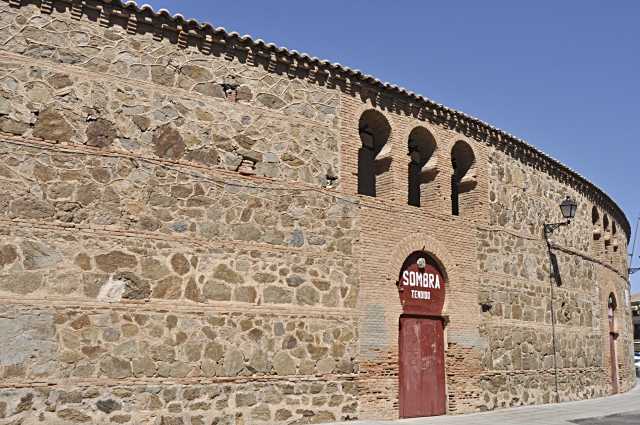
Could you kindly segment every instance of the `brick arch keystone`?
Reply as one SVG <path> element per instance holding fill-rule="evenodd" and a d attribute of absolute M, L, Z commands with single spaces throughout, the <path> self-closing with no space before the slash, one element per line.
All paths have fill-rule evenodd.
<path fill-rule="evenodd" d="M 392 282 L 396 280 L 399 272 L 404 262 L 409 255 L 416 251 L 423 251 L 430 255 L 437 263 L 444 278 L 449 282 L 454 267 L 454 263 L 450 254 L 443 244 L 432 238 L 432 237 L 422 233 L 417 233 L 403 239 L 394 247 L 392 256 L 386 267 L 386 280 Z"/>

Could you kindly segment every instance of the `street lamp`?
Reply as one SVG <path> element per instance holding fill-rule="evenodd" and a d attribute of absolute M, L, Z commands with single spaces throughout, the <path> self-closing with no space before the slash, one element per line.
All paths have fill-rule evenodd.
<path fill-rule="evenodd" d="M 544 223 L 544 237 L 546 241 L 551 264 L 550 271 L 550 307 L 552 331 L 553 362 L 555 381 L 555 394 L 556 402 L 560 402 L 559 395 L 558 371 L 557 362 L 556 317 L 554 302 L 555 297 L 554 292 L 553 277 L 559 287 L 561 284 L 560 274 L 556 255 L 553 253 L 551 243 L 548 237 L 553 231 L 562 226 L 569 225 L 571 221 L 575 216 L 577 208 L 577 202 L 567 195 L 565 199 L 559 206 L 563 217 L 566 221 L 558 223 Z"/>
<path fill-rule="evenodd" d="M 575 216 L 577 208 L 577 202 L 570 197 L 568 195 L 563 202 L 559 206 L 563 217 L 567 221 L 558 223 L 544 223 L 544 230 L 545 234 L 549 234 L 558 228 L 562 226 L 568 225 Z"/>

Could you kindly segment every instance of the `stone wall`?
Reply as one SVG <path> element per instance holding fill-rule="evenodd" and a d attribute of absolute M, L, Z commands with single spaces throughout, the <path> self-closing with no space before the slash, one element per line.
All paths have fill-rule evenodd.
<path fill-rule="evenodd" d="M 213 175 L 205 169 L 184 167 L 155 161 L 142 157 L 81 150 L 68 147 L 57 149 L 50 144 L 27 145 L 7 139 L 0 148 L 4 161 L 1 170 L 5 185 L 0 189 L 3 218 L 14 220 L 41 220 L 66 226 L 109 226 L 122 230 L 143 231 L 209 240 L 235 240 L 256 242 L 350 255 L 354 237 L 357 233 L 357 208 L 352 199 L 339 198 L 315 188 L 286 186 L 269 181 L 238 180 L 236 175 Z"/>
<path fill-rule="evenodd" d="M 7 384 L 24 380 L 50 382 L 65 378 L 77 379 L 96 378 L 111 380 L 134 378 L 177 378 L 232 377 L 264 375 L 278 375 L 351 374 L 355 370 L 352 362 L 354 333 L 348 320 L 341 324 L 316 318 L 294 317 L 275 317 L 263 314 L 237 313 L 201 314 L 177 313 L 111 308 L 75 308 L 55 309 L 43 307 L 31 308 L 5 305 L 2 312 L 4 330 L 2 340 L 4 355 L 2 359 L 3 381 Z"/>
<path fill-rule="evenodd" d="M 129 385 L 123 384 L 107 387 L 103 385 L 20 388 L 4 390 L 3 399 L 0 403 L 0 418 L 12 416 L 11 424 L 27 424 L 44 423 L 55 425 L 81 423 L 112 424 L 181 424 L 202 425 L 214 423 L 224 425 L 234 425 L 238 423 L 296 423 L 303 424 L 325 422 L 354 415 L 356 411 L 357 400 L 354 382 L 335 380 L 331 382 L 313 381 L 274 382 L 267 380 L 248 380 L 237 384 L 155 384 Z"/>
<path fill-rule="evenodd" d="M 206 170 L 153 163 L 128 157 L 68 149 L 62 151 L 42 142 L 20 143 L 6 137 L 2 147 L 3 208 L 0 283 L 0 298 L 19 303 L 2 311 L 3 334 L 0 374 L 6 387 L 23 387 L 27 382 L 53 385 L 55 395 L 62 379 L 83 388 L 97 379 L 110 381 L 115 389 L 101 388 L 102 397 L 118 397 L 117 386 L 126 383 L 123 393 L 146 399 L 148 388 L 140 380 L 164 387 L 167 381 L 196 380 L 210 392 L 225 391 L 234 395 L 249 387 L 250 379 L 269 379 L 264 388 L 295 388 L 296 400 L 243 405 L 230 405 L 223 415 L 183 413 L 180 406 L 153 408 L 160 421 L 192 421 L 240 416 L 250 423 L 276 420 L 305 423 L 352 417 L 357 413 L 355 396 L 345 397 L 340 386 L 356 373 L 356 328 L 349 312 L 357 302 L 357 265 L 350 255 L 357 230 L 354 202 L 318 192 L 281 187 L 274 182 L 257 187 L 242 179 L 208 175 Z M 7 419 L 39 417 L 99 422 L 105 418 L 99 406 L 57 404 L 42 411 L 50 394 L 34 393 L 33 403 L 13 400 L 13 392 L 4 393 Z M 133 406 L 111 416 L 121 423 L 137 423 L 150 408 L 136 409 L 145 400 L 118 400 L 114 403 Z M 336 396 L 314 395 L 319 381 L 335 384 Z M 42 306 L 54 302 L 55 308 Z"/>
<path fill-rule="evenodd" d="M 0 70 L 0 130 L 11 133 L 127 151 L 133 154 L 196 162 L 210 167 L 237 170 L 244 159 L 252 162 L 255 174 L 311 183 L 325 183 L 327 176 L 337 177 L 338 170 L 336 129 L 338 97 L 336 93 L 301 79 L 274 75 L 257 66 L 250 67 L 215 55 L 202 55 L 196 48 L 182 49 L 167 40 L 157 43 L 151 33 L 131 36 L 120 26 L 103 27 L 85 20 L 73 20 L 69 14 L 42 15 L 34 5 L 15 10 L 2 1 L 0 24 L 2 30 L 3 58 Z"/>
<path fill-rule="evenodd" d="M 557 369 L 560 400 L 567 400 L 606 395 L 611 391 L 609 337 L 607 313 L 607 297 L 613 292 L 620 306 L 615 315 L 621 335 L 617 343 L 620 388 L 629 389 L 633 383 L 627 346 L 629 314 L 627 305 L 622 305 L 627 298 L 626 265 L 623 255 L 603 252 L 593 237 L 592 206 L 607 211 L 592 200 L 588 194 L 570 187 L 522 162 L 515 162 L 505 153 L 495 150 L 489 163 L 490 185 L 489 192 L 490 210 L 488 227 L 479 232 L 478 266 L 482 274 L 479 302 L 483 307 L 484 329 L 492 341 L 484 355 L 489 370 L 520 371 L 534 370 L 554 377 L 553 388 Z M 543 224 L 563 221 L 558 206 L 564 196 L 570 196 L 578 202 L 577 214 L 570 225 L 561 227 L 548 236 L 549 246 L 543 235 Z M 517 401 L 505 401 L 506 405 L 539 402 L 518 397 Z M 616 234 L 617 245 L 625 253 L 627 240 Z M 515 387 L 506 379 L 500 383 L 512 393 Z M 554 392 L 543 391 L 544 399 L 554 399 Z M 555 325 L 555 366 L 552 329 Z M 553 322 L 551 315 L 552 308 L 555 314 Z"/>
<path fill-rule="evenodd" d="M 219 52 L 204 54 L 195 46 L 184 49 L 169 38 L 159 43 L 148 30 L 132 36 L 112 15 L 113 25 L 99 25 L 89 5 L 79 21 L 64 6 L 47 15 L 33 4 L 11 9 L 5 1 L 0 2 L 1 43 L 0 88 L 0 181 L 0 297 L 2 304 L 0 315 L 0 418 L 11 423 L 136 423 L 163 424 L 316 423 L 357 417 L 357 330 L 353 313 L 358 295 L 358 266 L 353 256 L 353 244 L 359 235 L 356 199 L 323 189 L 329 182 L 339 186 L 338 133 L 338 94 L 318 83 L 227 58 Z"/>
<path fill-rule="evenodd" d="M 336 308 L 353 308 L 357 297 L 356 270 L 352 260 L 346 257 L 319 257 L 312 254 L 281 251 L 267 251 L 250 245 L 210 247 L 185 241 L 160 239 L 141 239 L 130 235 L 117 237 L 106 232 L 78 231 L 58 231 L 50 228 L 30 229 L 25 227 L 3 230 L 2 252 L 0 274 L 0 296 L 10 297 L 77 299 L 84 302 L 161 301 L 181 302 L 191 306 L 211 304 L 220 301 L 232 301 L 258 305 L 276 304 Z"/>
<path fill-rule="evenodd" d="M 632 386 L 631 323 L 625 277 L 627 233 L 618 209 L 587 182 L 577 181 L 548 160 L 537 163 L 503 139 L 470 128 L 391 90 L 287 58 L 283 54 L 174 28 L 178 24 L 112 2 L 18 1 L 0 1 L 0 391 L 0 420 L 10 423 L 106 423 L 172 425 L 277 423 L 302 424 L 361 418 L 398 417 L 398 321 L 402 311 L 395 282 L 402 262 L 412 251 L 425 250 L 441 265 L 447 280 L 445 351 L 448 414 L 608 395 L 610 391 L 610 355 L 606 300 L 612 292 L 618 301 L 616 324 L 620 390 Z M 379 196 L 373 198 L 357 194 L 358 120 L 366 109 L 379 110 L 391 128 Z M 420 208 L 407 205 L 408 137 L 416 128 L 434 137 L 435 146 Z M 474 153 L 458 215 L 451 215 L 452 148 L 461 141 Z M 577 218 L 544 241 L 543 223 L 561 221 L 557 205 L 568 194 L 579 203 Z"/>

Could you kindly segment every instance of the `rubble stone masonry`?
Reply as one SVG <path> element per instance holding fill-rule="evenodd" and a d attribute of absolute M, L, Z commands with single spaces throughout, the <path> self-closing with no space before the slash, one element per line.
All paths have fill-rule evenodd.
<path fill-rule="evenodd" d="M 591 183 L 520 141 L 456 113 L 358 75 L 255 42 L 112 0 L 1 0 L 0 9 L 0 424 L 139 424 L 172 425 L 304 424 L 356 418 L 398 418 L 398 320 L 402 312 L 396 284 L 404 259 L 413 252 L 423 250 L 438 262 L 447 281 L 445 343 L 447 414 L 603 396 L 612 392 L 607 299 L 614 293 L 619 391 L 633 386 L 632 341 L 626 258 L 629 224 L 617 205 Z M 370 108 L 379 112 L 391 128 L 377 197 L 358 195 L 359 118 Z M 420 207 L 407 205 L 407 140 L 416 126 L 426 129 L 436 142 Z M 471 147 L 474 161 L 463 182 L 459 215 L 451 214 L 452 148 L 460 141 Z M 569 194 L 579 203 L 575 220 L 543 240 L 543 223 L 562 221 L 557 206 Z M 551 257 L 555 258 L 559 277 L 554 280 Z"/>

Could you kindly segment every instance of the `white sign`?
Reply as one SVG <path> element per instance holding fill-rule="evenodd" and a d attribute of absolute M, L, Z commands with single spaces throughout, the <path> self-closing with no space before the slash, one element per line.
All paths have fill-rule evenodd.
<path fill-rule="evenodd" d="M 404 270 L 402 277 L 402 282 L 404 286 L 419 287 L 423 288 L 440 289 L 440 279 L 437 274 L 429 273 L 424 273 L 412 271 Z"/>

